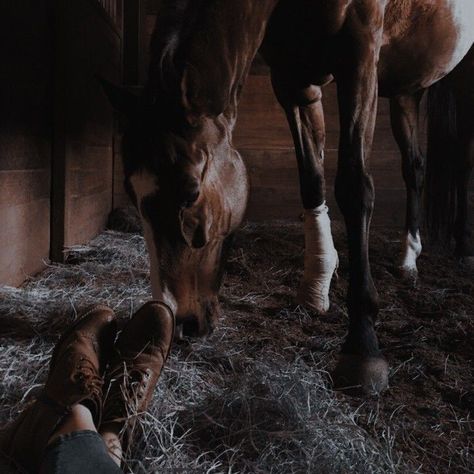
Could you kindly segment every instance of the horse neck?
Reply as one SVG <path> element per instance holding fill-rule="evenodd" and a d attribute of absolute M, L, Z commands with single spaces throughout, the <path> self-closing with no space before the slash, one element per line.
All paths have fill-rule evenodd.
<path fill-rule="evenodd" d="M 253 59 L 263 39 L 268 20 L 278 0 L 186 0 L 176 1 L 163 8 L 162 14 L 158 18 L 152 41 L 151 54 L 151 62 L 148 87 L 167 100 L 172 108 L 183 108 L 185 113 L 194 116 L 217 116 L 223 113 L 233 124 L 241 90 L 249 71 Z"/>

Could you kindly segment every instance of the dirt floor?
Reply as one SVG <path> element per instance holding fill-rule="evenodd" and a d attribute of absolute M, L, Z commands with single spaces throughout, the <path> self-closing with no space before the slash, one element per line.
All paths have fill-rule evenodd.
<path fill-rule="evenodd" d="M 339 277 L 331 289 L 332 307 L 325 317 L 317 317 L 296 306 L 293 299 L 302 273 L 303 259 L 302 223 L 275 222 L 261 225 L 247 224 L 236 237 L 221 295 L 224 317 L 215 333 L 205 340 L 177 345 L 157 390 L 152 408 L 141 424 L 142 434 L 127 462 L 127 472 L 300 473 L 399 472 L 448 473 L 474 472 L 474 343 L 474 284 L 472 275 L 440 251 L 424 252 L 419 261 L 420 276 L 416 288 L 400 281 L 395 270 L 401 235 L 394 231 L 373 231 L 371 243 L 373 273 L 382 303 L 378 331 L 382 347 L 391 367 L 390 389 L 379 398 L 359 399 L 331 391 L 328 373 L 334 365 L 345 333 L 347 315 L 344 300 L 347 277 L 347 253 L 341 228 L 336 225 L 334 231 L 341 262 Z M 44 379 L 52 345 L 65 326 L 94 301 L 110 304 L 121 318 L 129 317 L 140 303 L 148 298 L 147 260 L 141 236 L 108 231 L 88 246 L 73 248 L 67 265 L 54 266 L 18 290 L 5 288 L 0 293 L 0 317 L 2 321 L 0 375 L 0 422 L 13 418 Z"/>
<path fill-rule="evenodd" d="M 396 271 L 396 260 L 400 247 L 400 233 L 393 231 L 377 231 L 372 233 L 370 251 L 374 279 L 380 295 L 381 307 L 378 331 L 382 349 L 391 366 L 390 389 L 380 397 L 363 401 L 339 395 L 357 409 L 359 425 L 376 436 L 385 429 L 394 435 L 394 446 L 413 467 L 420 467 L 420 472 L 474 472 L 474 277 L 454 260 L 434 249 L 425 251 L 419 259 L 419 277 L 416 287 L 402 282 Z M 233 293 L 254 294 L 253 301 L 230 304 L 240 315 L 237 325 L 242 332 L 254 334 L 256 344 L 272 345 L 276 348 L 290 347 L 310 364 L 317 363 L 329 368 L 333 367 L 344 335 L 347 315 L 344 297 L 347 286 L 347 256 L 344 233 L 339 225 L 335 230 L 335 241 L 340 257 L 339 279 L 333 285 L 331 292 L 332 307 L 325 317 L 315 317 L 301 310 L 301 319 L 289 318 L 297 283 L 301 275 L 303 239 L 299 224 L 273 224 L 246 228 L 237 239 L 233 256 L 229 264 L 224 294 L 224 304 L 231 302 Z"/>

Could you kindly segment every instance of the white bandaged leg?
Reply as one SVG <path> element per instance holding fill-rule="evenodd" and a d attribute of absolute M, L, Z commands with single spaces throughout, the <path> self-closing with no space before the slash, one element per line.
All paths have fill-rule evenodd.
<path fill-rule="evenodd" d="M 329 308 L 329 290 L 332 277 L 338 266 L 338 256 L 332 238 L 330 220 L 328 214 L 328 209 L 325 203 L 312 210 L 305 210 L 304 215 L 305 248 L 304 275 L 298 298 L 300 303 L 320 313 L 325 313 Z"/>
<path fill-rule="evenodd" d="M 419 232 L 417 232 L 416 237 L 413 237 L 410 232 L 407 232 L 406 238 L 403 244 L 402 256 L 400 268 L 406 274 L 417 275 L 417 267 L 416 262 L 422 250 L 422 246 Z"/>

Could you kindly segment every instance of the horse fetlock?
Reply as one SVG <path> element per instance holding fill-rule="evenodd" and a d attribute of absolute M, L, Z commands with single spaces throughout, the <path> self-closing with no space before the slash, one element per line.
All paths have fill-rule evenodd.
<path fill-rule="evenodd" d="M 298 295 L 298 299 L 299 303 L 319 313 L 325 313 L 329 308 L 329 291 L 332 278 L 337 270 L 339 262 L 332 238 L 330 221 L 326 204 L 324 203 L 314 209 L 308 209 L 304 211 L 305 249 L 305 268 L 303 280 Z"/>
<path fill-rule="evenodd" d="M 332 378 L 335 389 L 340 390 L 353 395 L 358 395 L 369 396 L 378 395 L 389 387 L 389 366 L 385 359 L 381 356 L 363 356 L 355 354 L 342 354 L 335 369 L 332 374 Z"/>
<path fill-rule="evenodd" d="M 358 318 L 354 320 L 351 320 L 348 333 L 343 345 L 342 352 L 348 354 L 358 354 L 359 356 L 370 357 L 376 357 L 380 356 L 380 353 L 378 339 L 374 327 L 374 321 L 370 318 Z"/>
<path fill-rule="evenodd" d="M 348 298 L 348 307 L 350 318 L 370 317 L 374 319 L 376 318 L 379 311 L 379 298 L 378 293 L 372 283 L 371 284 L 367 284 L 362 288 L 357 291 L 353 288 L 349 288 Z"/>
<path fill-rule="evenodd" d="M 332 277 L 336 275 L 339 263 L 338 254 L 335 250 L 328 255 L 320 256 L 312 255 L 311 261 L 312 263 L 310 267 L 306 267 L 304 275 L 298 294 L 298 303 L 307 307 L 321 314 L 327 312 L 330 306 L 329 293 Z"/>
<path fill-rule="evenodd" d="M 400 273 L 403 278 L 412 279 L 417 277 L 418 272 L 416 263 L 419 256 L 421 254 L 422 248 L 421 239 L 418 231 L 414 237 L 409 231 L 407 233 L 405 240 L 403 243 L 401 262 L 399 266 Z"/>
<path fill-rule="evenodd" d="M 398 268 L 398 275 L 400 279 L 401 280 L 409 287 L 416 287 L 418 280 L 418 270 L 417 268 L 400 266 Z"/>

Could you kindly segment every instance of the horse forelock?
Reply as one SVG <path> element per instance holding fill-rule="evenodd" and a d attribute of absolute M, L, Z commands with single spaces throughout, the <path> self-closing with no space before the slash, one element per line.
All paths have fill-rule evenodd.
<path fill-rule="evenodd" d="M 164 0 L 158 13 L 156 24 L 152 37 L 150 51 L 151 55 L 149 77 L 150 86 L 155 89 L 155 93 L 170 94 L 177 93 L 184 71 L 184 64 L 181 56 L 183 47 L 191 33 L 193 26 L 197 21 L 202 0 Z"/>

